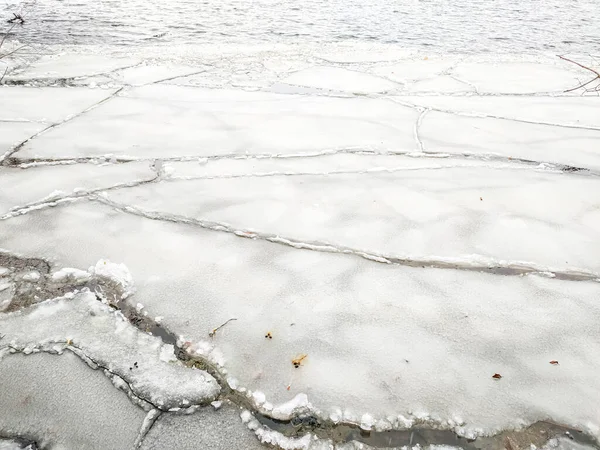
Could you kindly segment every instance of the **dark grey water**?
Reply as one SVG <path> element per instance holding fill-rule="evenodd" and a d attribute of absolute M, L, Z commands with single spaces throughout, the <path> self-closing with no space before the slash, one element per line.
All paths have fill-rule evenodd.
<path fill-rule="evenodd" d="M 404 48 L 424 48 L 430 51 L 468 53 L 500 52 L 505 53 L 564 52 L 600 53 L 600 0 L 286 0 L 0 0 L 0 17 L 7 18 L 14 12 L 22 12 L 28 23 L 18 31 L 20 39 L 32 43 L 68 45 L 125 45 L 140 44 L 161 45 L 200 44 L 329 43 L 341 41 L 359 41 L 398 45 Z"/>

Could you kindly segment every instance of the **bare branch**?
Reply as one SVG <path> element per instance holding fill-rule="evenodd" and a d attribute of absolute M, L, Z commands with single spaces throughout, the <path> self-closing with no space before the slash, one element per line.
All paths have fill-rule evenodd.
<path fill-rule="evenodd" d="M 11 32 L 12 30 L 16 25 L 17 24 L 13 24 L 9 29 L 4 35 L 4 36 L 0 42 L 0 46 L 1 48 L 6 39 Z"/>
<path fill-rule="evenodd" d="M 25 44 L 3 55 L 0 55 L 0 59 L 11 55 L 24 48 L 28 46 L 29 45 Z"/>
<path fill-rule="evenodd" d="M 579 85 L 573 88 L 567 90 L 564 92 L 571 92 L 579 89 L 584 88 L 584 92 L 598 92 L 600 89 L 600 72 L 596 70 L 561 55 L 557 55 L 561 59 L 567 61 L 595 74 L 596 76 L 586 82 Z M 594 87 L 590 88 L 586 87 L 595 81 L 599 81 L 598 85 Z"/>

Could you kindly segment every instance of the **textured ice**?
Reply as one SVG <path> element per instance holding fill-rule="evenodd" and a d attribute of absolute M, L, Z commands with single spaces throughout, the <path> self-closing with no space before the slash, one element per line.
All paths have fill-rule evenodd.
<path fill-rule="evenodd" d="M 74 167 L 66 165 L 30 167 L 26 170 L 10 167 L 0 167 L 0 216 L 6 213 L 11 209 L 16 210 L 29 204 L 66 197 L 81 195 L 82 191 L 106 188 L 124 183 L 152 179 L 156 174 L 151 170 L 148 162 L 137 162 L 124 165 L 106 165 L 84 164 Z"/>
<path fill-rule="evenodd" d="M 225 155 L 233 153 L 239 155 L 273 153 L 285 154 L 343 147 L 408 148 L 413 145 L 413 124 L 418 114 L 412 109 L 384 100 L 362 98 L 352 99 L 298 96 L 243 92 L 231 90 L 211 90 L 163 85 L 153 85 L 133 89 L 86 114 L 66 127 L 52 130 L 28 144 L 19 152 L 18 157 L 64 157 L 95 156 L 108 154 L 144 157 Z M 86 140 L 72 140 L 73 134 L 85 134 Z"/>
<path fill-rule="evenodd" d="M 589 280 L 599 272 L 600 217 L 597 98 L 562 93 L 581 71 L 560 62 L 546 66 L 525 58 L 504 63 L 470 58 L 419 55 L 395 48 L 386 53 L 354 44 L 336 53 L 325 47 L 312 56 L 306 49 L 206 49 L 194 76 L 188 61 L 124 68 L 122 60 L 89 62 L 69 55 L 45 59 L 20 74 L 38 84 L 85 85 L 89 88 L 1 88 L 6 107 L 0 113 L 2 154 L 48 125 L 58 124 L 25 144 L 3 165 L 25 165 L 0 169 L 0 214 L 17 207 L 0 221 L 0 247 L 25 256 L 47 258 L 55 268 L 49 277 L 60 283 L 91 283 L 107 275 L 129 297 L 121 301 L 175 333 L 187 352 L 204 355 L 223 371 L 222 378 L 245 399 L 243 406 L 283 420 L 306 413 L 336 422 L 351 421 L 366 430 L 410 427 L 428 421 L 470 438 L 549 418 L 599 436 L 600 391 L 597 332 L 600 284 Z M 173 348 L 139 330 L 86 290 L 0 317 L 0 341 L 28 354 L 38 350 L 64 353 L 57 361 L 77 355 L 106 369 L 113 382 L 147 410 L 150 401 L 163 410 L 213 402 L 219 387 L 206 372 L 185 367 L 174 359 Z M 248 411 L 245 430 L 225 403 L 187 417 L 161 416 L 144 444 L 166 449 L 170 440 L 184 447 L 194 440 L 219 449 L 228 437 L 251 449 L 259 440 L 283 447 L 329 445 L 308 435 L 294 440 L 264 428 Z M 16 278 L 41 276 L 39 271 L 0 273 L 0 307 L 14 295 Z M 534 78 L 546 74 L 535 93 L 531 94 Z M 19 357 L 5 351 L 0 366 Z M 83 366 L 125 399 L 103 376 Z M 98 82 L 123 90 L 90 88 Z M 146 430 L 154 417 L 152 412 L 144 420 Z M 368 448 L 355 442 L 342 448 Z"/>
<path fill-rule="evenodd" d="M 137 398 L 165 410 L 209 401 L 215 398 L 219 389 L 214 379 L 204 371 L 184 367 L 175 359 L 172 346 L 167 346 L 158 338 L 142 333 L 126 321 L 122 315 L 96 300 L 94 293 L 84 292 L 44 302 L 25 310 L 8 314 L 0 314 L 5 343 L 9 343 L 11 347 L 26 353 L 42 350 L 54 352 L 73 351 L 91 364 L 101 366 L 118 386 L 125 380 L 130 392 Z"/>
<path fill-rule="evenodd" d="M 101 372 L 92 370 L 82 361 L 70 352 L 60 355 L 40 354 L 26 355 L 16 354 L 0 359 L 0 378 L 2 382 L 0 401 L 0 434 L 36 441 L 40 448 L 100 450 L 132 448 L 145 414 L 143 410 L 132 404 L 125 394 L 116 389 Z"/>
<path fill-rule="evenodd" d="M 0 157 L 5 153 L 34 134 L 47 127 L 44 124 L 32 122 L 4 122 L 0 119 Z"/>
<path fill-rule="evenodd" d="M 383 78 L 345 69 L 332 67 L 314 67 L 294 73 L 282 81 L 295 85 L 355 93 L 373 93 L 389 91 L 398 88 L 397 84 Z"/>
<path fill-rule="evenodd" d="M 3 120 L 24 120 L 49 123 L 58 122 L 87 108 L 107 97 L 111 94 L 112 90 L 93 90 L 80 88 L 62 89 L 52 88 L 6 87 L 2 86 L 0 90 L 2 101 L 2 108 L 0 108 L 0 129 L 9 128 L 7 123 L 2 123 Z"/>
<path fill-rule="evenodd" d="M 228 224 L 238 230 L 270 234 L 307 243 L 317 241 L 387 256 L 425 258 L 441 257 L 468 260 L 477 255 L 493 260 L 520 261 L 563 270 L 589 270 L 600 274 L 600 265 L 595 255 L 600 254 L 600 224 L 597 220 L 596 206 L 600 200 L 600 178 L 532 170 L 528 167 L 508 166 L 504 163 L 480 163 L 446 160 L 426 160 L 397 157 L 398 172 L 375 171 L 380 165 L 363 167 L 363 173 L 338 174 L 314 171 L 315 175 L 285 176 L 293 171 L 273 172 L 273 176 L 251 176 L 253 161 L 248 163 L 248 177 L 177 181 L 120 190 L 108 195 L 121 204 L 136 205 L 144 209 Z"/>
<path fill-rule="evenodd" d="M 47 79 L 56 80 L 81 77 L 86 77 L 103 74 L 135 65 L 140 62 L 130 58 L 121 58 L 97 55 L 75 54 L 70 54 L 60 54 L 43 56 L 38 60 L 22 69 L 14 72 L 8 77 L 8 80 L 30 80 L 28 79 L 41 80 Z"/>
<path fill-rule="evenodd" d="M 193 341 L 214 344 L 225 354 L 225 368 L 239 380 L 239 386 L 264 392 L 269 403 L 281 404 L 304 392 L 313 407 L 327 415 L 339 406 L 346 420 L 359 421 L 366 411 L 376 420 L 400 414 L 445 422 L 461 415 L 465 430 L 492 430 L 548 417 L 594 431 L 599 388 L 597 376 L 599 346 L 590 337 L 600 316 L 597 301 L 598 283 L 565 281 L 534 276 L 519 277 L 450 270 L 413 268 L 385 265 L 348 255 L 306 251 L 181 224 L 149 220 L 114 211 L 103 205 L 82 203 L 34 212 L 0 224 L 2 235 L 8 237 L 4 245 L 22 252 L 43 252 L 76 267 L 86 266 L 88 259 L 111 253 L 112 259 L 126 262 L 137 284 L 136 295 L 150 314 L 164 316 L 162 323 Z M 26 237 L 40 235 L 49 227 L 53 229 L 53 241 L 34 242 Z M 238 318 L 209 339 L 208 332 L 231 317 Z M 300 353 L 309 355 L 298 370 L 291 363 Z M 264 340 L 265 332 L 272 331 L 273 340 Z M 493 373 L 502 373 L 502 380 L 492 380 Z M 560 360 L 559 366 L 549 365 L 550 360 Z"/>
<path fill-rule="evenodd" d="M 239 410 L 227 404 L 217 410 L 211 408 L 204 408 L 191 415 L 182 415 L 162 414 L 144 440 L 141 450 L 161 450 L 169 448 L 181 450 L 203 449 L 220 450 L 240 449 L 255 450 L 264 449 L 252 432 L 243 425 L 239 418 Z"/>
<path fill-rule="evenodd" d="M 596 150 L 600 139 L 600 131 L 566 128 L 510 121 L 494 118 L 488 118 L 457 116 L 441 112 L 431 111 L 424 116 L 420 128 L 420 135 L 426 151 L 454 154 L 489 155 L 500 155 L 506 158 L 521 158 L 534 161 L 554 163 L 596 170 L 600 169 L 600 153 Z M 548 115 L 548 121 L 553 119 Z"/>
<path fill-rule="evenodd" d="M 458 65 L 453 71 L 456 76 L 475 85 L 480 93 L 504 93 L 529 94 L 543 92 L 561 92 L 578 84 L 577 77 L 572 68 L 565 62 L 562 67 L 554 67 L 547 64 L 539 64 L 523 62 L 509 63 L 510 62 L 492 63 L 471 62 Z"/>
<path fill-rule="evenodd" d="M 425 107 L 474 116 L 483 116 L 498 117 L 553 125 L 575 127 L 576 129 L 587 127 L 600 131 L 600 126 L 598 122 L 598 106 L 600 102 L 600 98 L 593 96 L 582 97 L 576 96 L 553 97 L 549 96 L 469 96 L 457 98 L 453 96 L 393 97 L 397 100 Z M 510 130 L 501 129 L 502 135 L 511 136 Z"/>

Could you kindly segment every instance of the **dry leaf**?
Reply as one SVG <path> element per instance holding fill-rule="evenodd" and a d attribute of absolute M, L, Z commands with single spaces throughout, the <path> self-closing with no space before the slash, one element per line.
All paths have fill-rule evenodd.
<path fill-rule="evenodd" d="M 555 360 L 553 360 L 549 362 L 551 363 L 549 364 L 555 365 L 559 365 L 559 362 Z"/>
<path fill-rule="evenodd" d="M 307 356 L 306 354 L 303 354 L 298 357 L 292 360 L 292 364 L 293 364 L 295 368 L 299 368 L 303 361 Z"/>
<path fill-rule="evenodd" d="M 500 379 L 503 377 L 500 374 L 496 373 L 492 376 L 492 378 L 496 379 Z"/>

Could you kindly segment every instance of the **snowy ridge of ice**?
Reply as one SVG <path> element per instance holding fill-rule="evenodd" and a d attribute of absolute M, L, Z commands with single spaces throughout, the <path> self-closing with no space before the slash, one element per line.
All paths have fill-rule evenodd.
<path fill-rule="evenodd" d="M 142 333 L 125 320 L 120 313 L 97 301 L 92 292 L 85 291 L 46 301 L 22 311 L 0 315 L 3 327 L 4 356 L 9 352 L 17 351 L 27 354 L 40 351 L 60 353 L 68 349 L 92 364 L 102 367 L 117 385 L 125 383 L 134 396 L 162 410 L 199 404 L 209 403 L 218 395 L 219 387 L 215 380 L 206 372 L 184 366 L 175 359 L 172 346 L 165 345 L 159 338 Z M 164 362 L 165 347 L 170 347 L 171 362 Z"/>
<path fill-rule="evenodd" d="M 263 443 L 272 445 L 285 450 L 308 450 L 312 448 L 311 443 L 316 439 L 309 433 L 305 434 L 302 438 L 293 438 L 287 437 L 276 431 L 274 431 L 262 426 L 254 417 L 250 411 L 245 410 L 241 412 L 240 417 L 242 421 L 248 428 L 255 433 L 259 440 Z"/>

